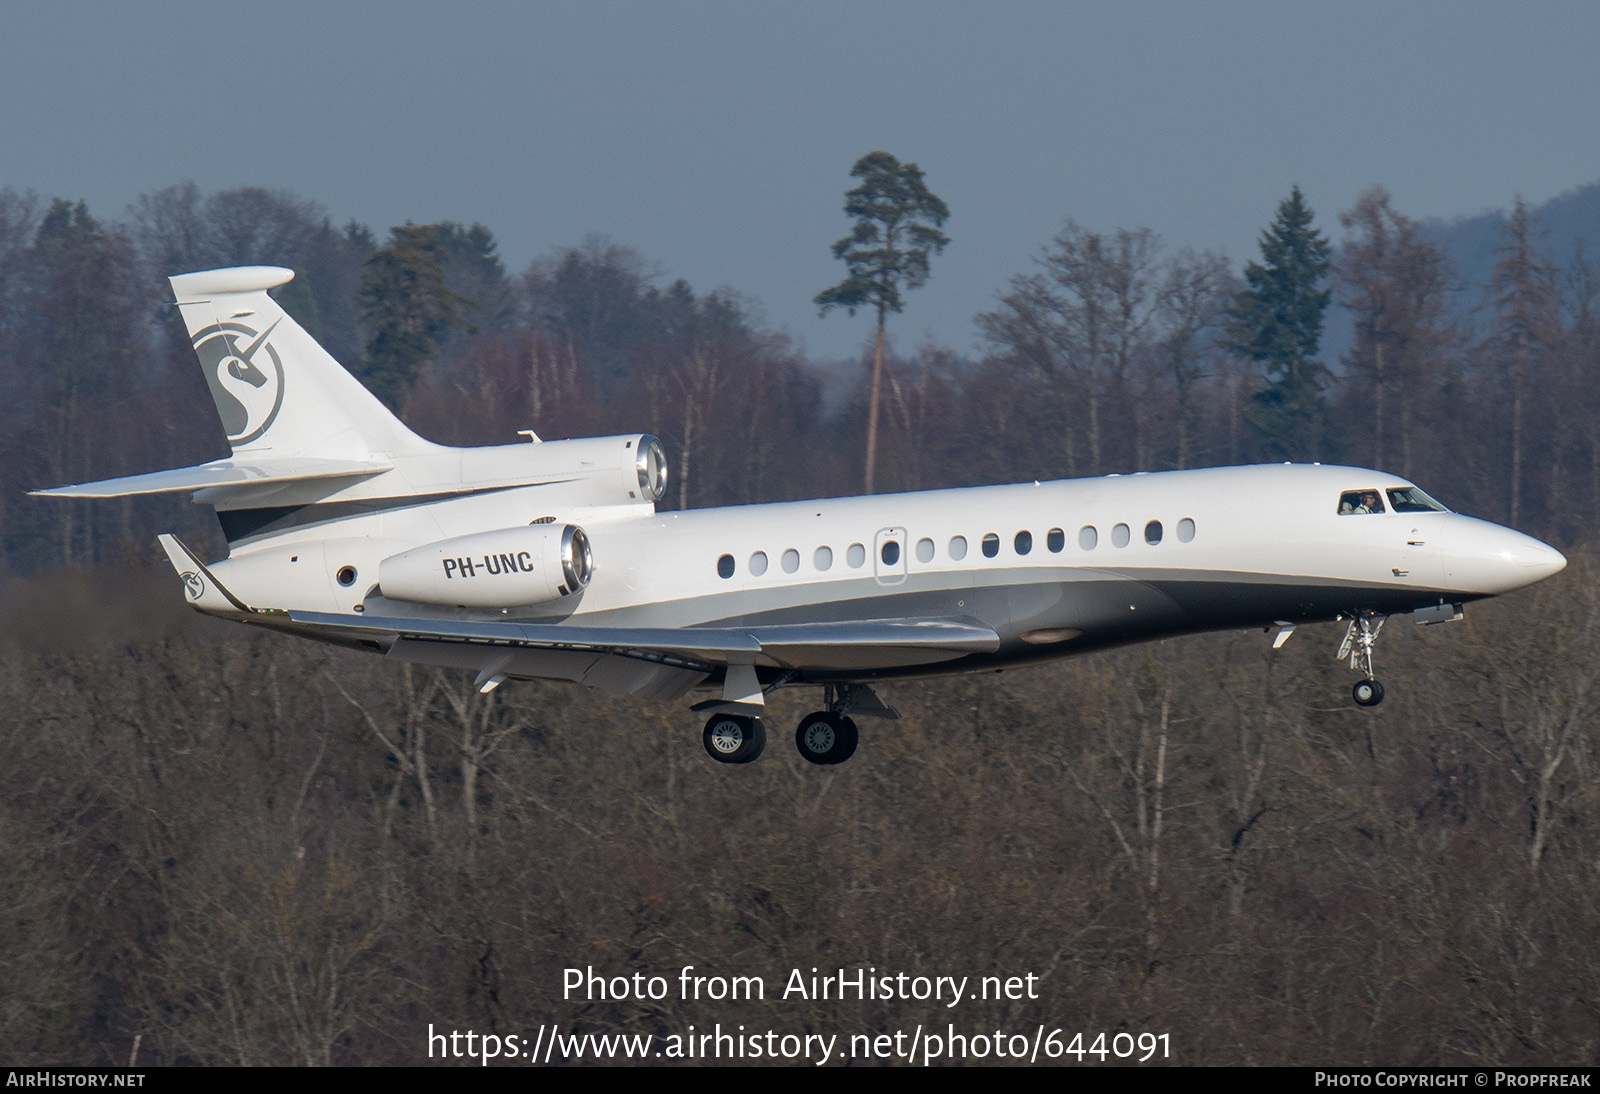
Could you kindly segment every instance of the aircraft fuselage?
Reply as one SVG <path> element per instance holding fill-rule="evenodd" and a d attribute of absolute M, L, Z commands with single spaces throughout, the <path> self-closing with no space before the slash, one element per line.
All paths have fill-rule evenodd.
<path fill-rule="evenodd" d="M 1406 489 L 1406 480 L 1366 469 L 1309 465 L 1262 465 L 658 513 L 637 505 L 552 508 L 539 487 L 514 488 L 427 504 L 380 505 L 365 515 L 350 514 L 335 501 L 296 508 L 301 523 L 212 566 L 218 579 L 255 608 L 365 614 L 387 618 L 511 620 L 576 627 L 729 628 L 910 618 L 970 618 L 996 631 L 1000 648 L 924 665 L 839 665 L 796 667 L 794 682 L 959 671 L 1042 660 L 1164 635 L 1351 616 L 1363 610 L 1392 615 L 1438 604 L 1460 604 L 1530 584 L 1565 565 L 1559 553 L 1522 533 L 1447 511 L 1339 513 L 1340 497 L 1352 491 Z M 452 530 L 456 535 L 529 523 L 545 517 L 582 524 L 593 547 L 594 576 L 577 596 L 540 604 L 487 609 L 398 602 L 371 588 L 381 559 Z M 439 581 L 463 590 L 492 588 L 514 574 L 516 555 L 440 558 Z M 331 577 L 346 567 L 356 575 L 344 588 Z"/>

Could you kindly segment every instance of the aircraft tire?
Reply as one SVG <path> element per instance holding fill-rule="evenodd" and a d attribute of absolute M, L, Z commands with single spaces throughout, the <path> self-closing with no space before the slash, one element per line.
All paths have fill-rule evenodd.
<path fill-rule="evenodd" d="M 1365 707 L 1375 707 L 1383 701 L 1384 691 L 1382 684 L 1375 680 L 1363 679 L 1355 684 L 1352 690 L 1352 694 L 1356 704 Z"/>
<path fill-rule="evenodd" d="M 728 764 L 744 764 L 752 762 L 762 754 L 766 740 L 764 725 L 761 719 L 729 714 L 715 714 L 707 721 L 703 734 L 703 744 L 708 755 L 718 762 Z"/>
<path fill-rule="evenodd" d="M 822 766 L 840 764 L 854 755 L 858 742 L 858 731 L 853 719 L 825 711 L 811 714 L 801 721 L 795 736 L 797 749 L 802 757 L 811 763 Z"/>

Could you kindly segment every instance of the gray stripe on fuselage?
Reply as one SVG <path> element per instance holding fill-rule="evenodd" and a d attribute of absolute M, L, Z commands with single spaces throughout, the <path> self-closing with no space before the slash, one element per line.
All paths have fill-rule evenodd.
<path fill-rule="evenodd" d="M 1221 628 L 1277 620 L 1308 622 L 1362 609 L 1392 614 L 1443 601 L 1477 600 L 1477 596 L 1418 586 L 1297 576 L 1170 568 L 1126 570 L 1092 567 L 1032 567 L 914 573 L 897 585 L 881 585 L 870 573 L 831 581 L 744 587 L 672 600 L 578 614 L 563 611 L 544 618 L 578 625 L 637 626 L 735 626 L 908 617 L 974 616 L 1005 636 L 1036 628 L 1099 626 L 1130 611 L 1161 609 L 1168 623 L 1216 621 Z"/>
<path fill-rule="evenodd" d="M 971 617 L 994 629 L 1003 641 L 999 652 L 945 664 L 944 671 L 961 664 L 1000 664 L 1049 659 L 1159 636 L 1259 626 L 1277 621 L 1310 622 L 1365 610 L 1395 615 L 1432 604 L 1475 600 L 1481 596 L 1412 586 L 1293 576 L 1181 569 L 1122 571 L 1084 567 L 1006 567 L 989 570 L 913 573 L 899 585 L 883 586 L 869 573 L 836 580 L 738 588 L 674 600 L 579 614 L 527 611 L 515 615 L 430 608 L 373 598 L 366 607 L 374 615 L 426 618 L 563 623 L 573 627 L 736 627 L 877 619 Z M 1020 640 L 1023 633 L 1054 629 L 1080 630 L 1080 637 L 1050 645 L 1031 645 Z"/>

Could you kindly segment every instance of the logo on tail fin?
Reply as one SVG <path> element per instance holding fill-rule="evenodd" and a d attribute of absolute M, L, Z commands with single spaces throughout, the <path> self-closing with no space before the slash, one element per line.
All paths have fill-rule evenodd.
<path fill-rule="evenodd" d="M 284 390 L 283 367 L 278 354 L 268 340 L 277 323 L 260 333 L 241 323 L 230 321 L 208 327 L 194 334 L 193 344 L 201 363 L 230 444 L 237 448 L 258 439 L 272 424 L 282 406 Z"/>

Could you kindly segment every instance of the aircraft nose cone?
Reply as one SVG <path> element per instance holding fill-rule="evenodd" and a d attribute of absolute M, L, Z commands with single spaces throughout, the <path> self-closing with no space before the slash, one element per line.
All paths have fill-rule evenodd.
<path fill-rule="evenodd" d="M 1529 584 L 1554 575 L 1564 569 L 1567 564 L 1567 559 L 1562 553 L 1538 540 L 1524 536 L 1526 544 L 1514 552 L 1516 561 L 1528 578 Z"/>
<path fill-rule="evenodd" d="M 1486 522 L 1473 520 L 1455 529 L 1446 549 L 1446 566 L 1454 586 L 1464 591 L 1498 594 L 1527 586 L 1560 572 L 1568 564 L 1565 556 L 1545 543 L 1516 531 Z"/>

